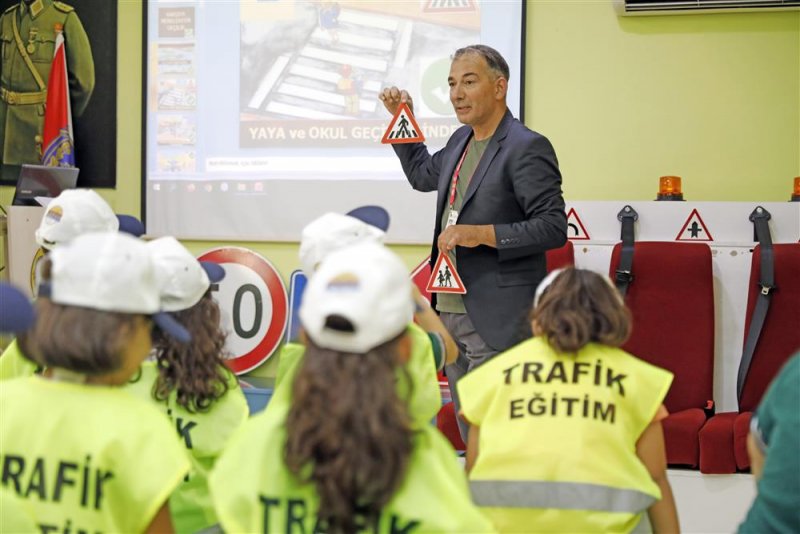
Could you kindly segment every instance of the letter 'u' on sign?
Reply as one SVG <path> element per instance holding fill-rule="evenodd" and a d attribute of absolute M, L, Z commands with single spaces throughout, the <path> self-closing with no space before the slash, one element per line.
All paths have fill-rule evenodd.
<path fill-rule="evenodd" d="M 424 142 L 424 137 L 420 128 L 416 122 L 410 109 L 406 103 L 401 103 L 382 139 L 382 144 L 395 144 Z"/>
<path fill-rule="evenodd" d="M 453 264 L 446 253 L 440 253 L 431 275 L 426 289 L 430 293 L 451 293 L 466 294 L 466 289 Z"/>

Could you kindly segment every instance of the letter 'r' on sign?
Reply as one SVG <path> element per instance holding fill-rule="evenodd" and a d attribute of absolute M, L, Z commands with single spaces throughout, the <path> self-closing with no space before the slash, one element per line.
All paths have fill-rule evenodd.
<path fill-rule="evenodd" d="M 416 122 L 410 109 L 406 103 L 401 103 L 382 139 L 382 144 L 395 144 L 424 142 L 424 137 L 420 128 Z"/>

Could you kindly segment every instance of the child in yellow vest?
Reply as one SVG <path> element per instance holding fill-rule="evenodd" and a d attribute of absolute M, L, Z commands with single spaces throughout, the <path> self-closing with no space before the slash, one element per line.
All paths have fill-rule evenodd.
<path fill-rule="evenodd" d="M 549 274 L 536 291 L 531 320 L 534 337 L 515 346 L 465 376 L 457 385 L 461 393 L 463 417 L 470 422 L 467 459 L 472 496 L 502 532 L 631 532 L 639 522 L 643 512 L 647 510 L 654 532 L 677 532 L 679 528 L 674 501 L 666 475 L 666 458 L 660 420 L 667 415 L 662 403 L 672 381 L 672 375 L 619 349 L 630 333 L 630 318 L 624 303 L 607 278 L 591 271 L 571 268 Z"/>
<path fill-rule="evenodd" d="M 34 323 L 35 315 L 33 308 L 28 298 L 17 288 L 6 283 L 0 282 L 0 335 L 7 332 L 16 333 L 22 333 L 28 330 Z M 15 493 L 3 486 L 0 486 L 0 533 L 11 533 L 34 532 L 36 528 L 32 511 L 26 502 L 17 497 Z"/>
<path fill-rule="evenodd" d="M 106 201 L 92 189 L 70 189 L 62 192 L 48 204 L 34 236 L 37 243 L 41 248 L 36 255 L 34 261 L 59 245 L 70 241 L 81 234 L 93 232 L 122 232 L 138 237 L 144 233 L 143 224 L 131 215 L 116 215 Z M 21 354 L 15 339 L 5 349 L 0 356 L 0 381 L 20 377 L 33 375 L 37 370 L 37 366 Z M 38 263 L 35 263 L 35 277 L 38 277 Z"/>
<path fill-rule="evenodd" d="M 210 489 L 220 522 L 225 532 L 326 532 L 331 534 L 358 532 L 484 532 L 494 530 L 470 500 L 465 477 L 449 444 L 430 423 L 415 423 L 407 406 L 395 389 L 397 371 L 410 357 L 410 341 L 406 330 L 413 313 L 410 281 L 402 261 L 382 245 L 366 243 L 336 251 L 324 259 L 308 284 L 299 313 L 308 346 L 294 378 L 290 397 L 272 398 L 269 409 L 249 420 L 220 458 L 210 478 Z"/>
<path fill-rule="evenodd" d="M 167 416 L 192 459 L 192 470 L 170 498 L 170 511 L 176 532 L 197 532 L 217 523 L 208 491 L 207 476 L 230 437 L 248 417 L 247 403 L 235 375 L 225 366 L 224 355 L 225 333 L 220 326 L 220 309 L 212 296 L 211 287 L 221 281 L 225 274 L 223 267 L 215 263 L 198 262 L 192 254 L 173 237 L 163 237 L 147 243 L 156 265 L 161 291 L 162 309 L 172 315 L 191 332 L 192 339 L 188 344 L 179 343 L 159 332 L 154 333 L 154 357 L 143 364 L 140 375 L 127 388 L 142 399 L 151 400 Z"/>
<path fill-rule="evenodd" d="M 189 459 L 166 420 L 155 408 L 121 390 L 151 350 L 150 332 L 154 324 L 177 338 L 188 341 L 188 333 L 173 319 L 160 313 L 160 297 L 153 261 L 144 243 L 132 237 L 116 233 L 88 233 L 52 251 L 44 261 L 35 326 L 18 340 L 24 353 L 48 371 L 43 375 L 5 381 L 0 389 L 0 406 L 7 407 L 0 418 L 0 464 L 2 485 L 27 503 L 41 532 L 172 532 L 167 499 L 189 470 Z"/>
<path fill-rule="evenodd" d="M 397 387 L 400 396 L 408 400 L 413 420 L 421 422 L 430 422 L 441 408 L 441 396 L 436 372 L 457 358 L 458 349 L 452 337 L 426 299 L 416 291 L 413 298 L 415 305 L 414 321 L 408 325 L 408 333 L 411 339 L 412 352 L 403 372 L 398 374 Z M 317 266 L 331 253 L 346 247 L 362 243 L 375 243 L 382 244 L 389 225 L 389 214 L 380 206 L 361 206 L 345 214 L 325 213 L 307 225 L 302 232 L 299 255 L 304 274 L 309 279 L 313 278 Z M 304 354 L 304 348 L 299 343 L 287 343 L 281 348 L 273 398 L 288 394 L 282 384 L 286 380 L 291 381 Z"/>

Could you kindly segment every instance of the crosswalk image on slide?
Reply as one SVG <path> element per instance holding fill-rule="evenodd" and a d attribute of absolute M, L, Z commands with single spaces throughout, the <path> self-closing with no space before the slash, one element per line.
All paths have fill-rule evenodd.
<path fill-rule="evenodd" d="M 249 96 L 245 95 L 243 111 L 256 112 L 274 118 L 336 120 L 375 117 L 384 112 L 377 99 L 386 77 L 392 69 L 404 66 L 408 57 L 413 26 L 412 22 L 376 13 L 341 7 L 332 2 L 322 2 L 318 5 L 310 3 L 296 5 L 296 9 L 307 17 L 300 17 L 291 27 L 296 47 L 275 56 L 267 71 L 263 73 Z M 334 13 L 323 11 L 334 9 L 327 4 L 336 5 Z"/>
<path fill-rule="evenodd" d="M 446 72 L 438 85 L 422 84 L 423 76 L 433 61 L 446 57 L 460 44 L 479 41 L 479 21 L 472 10 L 468 23 L 459 23 L 456 19 L 466 16 L 458 11 L 442 23 L 430 22 L 442 14 L 424 12 L 425 4 L 401 10 L 396 3 L 371 0 L 362 2 L 294 2 L 290 14 L 275 18 L 251 16 L 241 19 L 240 46 L 240 114 L 246 121 L 259 119 L 344 121 L 355 120 L 386 120 L 386 111 L 377 98 L 380 92 L 386 86 L 401 86 L 420 96 L 420 113 L 427 118 L 431 113 L 422 93 L 430 93 L 446 100 L 446 112 L 436 111 L 435 116 L 452 114 L 447 97 Z M 259 3 L 259 9 L 269 10 L 271 2 Z M 413 123 L 408 125 L 410 133 Z"/>

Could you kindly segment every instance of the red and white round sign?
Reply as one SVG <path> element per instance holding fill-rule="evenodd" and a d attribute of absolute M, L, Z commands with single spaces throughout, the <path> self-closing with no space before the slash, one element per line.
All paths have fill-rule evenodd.
<path fill-rule="evenodd" d="M 225 268 L 226 274 L 214 296 L 220 308 L 222 327 L 228 334 L 225 349 L 231 355 L 227 365 L 237 374 L 243 374 L 259 366 L 273 354 L 279 345 L 285 330 L 288 314 L 287 292 L 279 273 L 270 262 L 260 255 L 246 248 L 226 247 L 211 250 L 200 256 L 198 260 L 218 263 Z"/>

